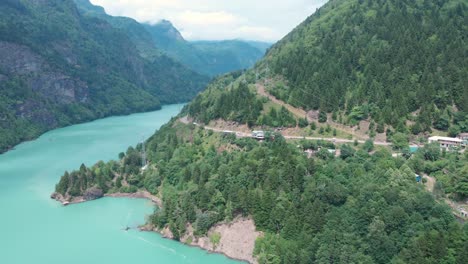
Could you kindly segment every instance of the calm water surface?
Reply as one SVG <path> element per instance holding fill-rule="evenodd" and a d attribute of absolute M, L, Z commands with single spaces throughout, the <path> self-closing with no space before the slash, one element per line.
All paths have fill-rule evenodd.
<path fill-rule="evenodd" d="M 240 263 L 228 259 L 221 255 L 209 254 L 205 251 L 162 238 L 158 234 L 141 232 L 135 230 L 123 231 L 124 226 L 135 227 L 145 222 L 145 216 L 153 211 L 153 206 L 144 199 L 106 198 L 86 203 L 64 207 L 49 198 L 54 187 L 65 170 L 78 169 L 81 163 L 91 165 L 100 160 L 106 161 L 116 158 L 118 153 L 124 151 L 128 146 L 137 144 L 143 137 L 147 138 L 157 129 L 178 113 L 183 105 L 169 105 L 159 111 L 122 117 L 114 117 L 52 131 L 33 141 L 21 144 L 14 150 L 0 156 L 0 263 L 6 264 L 27 263 L 43 264 L 124 263 L 198 263 L 209 264 Z"/>

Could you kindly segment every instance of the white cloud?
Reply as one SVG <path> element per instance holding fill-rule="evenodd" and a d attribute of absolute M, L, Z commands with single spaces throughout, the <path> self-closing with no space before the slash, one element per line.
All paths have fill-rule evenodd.
<path fill-rule="evenodd" d="M 230 26 L 236 24 L 240 24 L 244 19 L 223 11 L 213 12 L 201 12 L 189 10 L 181 13 L 176 16 L 177 22 L 185 25 L 198 26 L 221 26 L 225 25 Z"/>
<path fill-rule="evenodd" d="M 110 15 L 131 17 L 141 22 L 147 22 L 154 23 L 164 19 L 170 20 L 181 32 L 185 38 L 193 40 L 248 39 L 252 40 L 277 41 L 310 15 L 328 0 L 254 0 L 199 0 L 195 1 L 191 0 L 90 0 L 94 4 L 103 6 Z"/>

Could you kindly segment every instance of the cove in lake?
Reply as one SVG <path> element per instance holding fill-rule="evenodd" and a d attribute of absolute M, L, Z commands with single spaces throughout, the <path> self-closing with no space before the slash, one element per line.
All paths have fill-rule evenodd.
<path fill-rule="evenodd" d="M 112 264 L 129 263 L 222 263 L 241 263 L 217 254 L 212 254 L 197 248 L 189 247 L 177 242 L 162 238 L 159 234 L 142 232 L 135 230 L 123 231 L 126 226 L 135 227 L 145 222 L 145 216 L 151 213 L 155 207 L 144 199 L 105 198 L 90 202 L 64 207 L 49 197 L 60 177 L 67 170 L 78 169 L 82 162 L 90 166 L 100 160 L 106 161 L 117 158 L 117 154 L 153 134 L 155 130 L 168 121 L 179 112 L 183 105 L 167 105 L 159 111 L 120 117 L 113 117 L 51 131 L 34 141 L 23 143 L 15 149 L 0 156 L 0 263 L 11 264 L 57 264 L 108 263 Z"/>

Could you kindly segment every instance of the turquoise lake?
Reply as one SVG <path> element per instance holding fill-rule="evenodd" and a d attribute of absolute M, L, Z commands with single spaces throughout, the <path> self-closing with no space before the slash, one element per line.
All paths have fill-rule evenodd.
<path fill-rule="evenodd" d="M 81 164 L 91 165 L 100 160 L 106 161 L 117 158 L 118 153 L 126 150 L 128 146 L 134 145 L 153 134 L 157 129 L 180 111 L 183 105 L 168 105 L 159 111 L 120 117 L 113 117 L 51 131 L 34 141 L 23 143 L 15 149 L 0 156 L 0 264 L 59 264 L 108 263 L 112 264 L 145 263 L 199 263 L 208 264 L 241 263 L 217 254 L 210 254 L 200 249 L 189 247 L 177 242 L 163 238 L 155 233 L 140 232 L 136 230 L 123 231 L 126 226 L 135 227 L 145 222 L 145 217 L 155 209 L 152 204 L 142 199 L 106 198 L 86 203 L 65 207 L 49 198 L 57 182 L 65 170 L 78 169 Z"/>

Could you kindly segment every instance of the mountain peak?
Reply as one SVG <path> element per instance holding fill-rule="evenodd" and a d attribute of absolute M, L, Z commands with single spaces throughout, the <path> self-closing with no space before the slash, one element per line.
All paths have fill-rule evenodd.
<path fill-rule="evenodd" d="M 77 6 L 78 7 L 87 14 L 104 15 L 106 15 L 105 9 L 103 7 L 92 4 L 89 0 L 74 0 L 74 1 Z"/>

